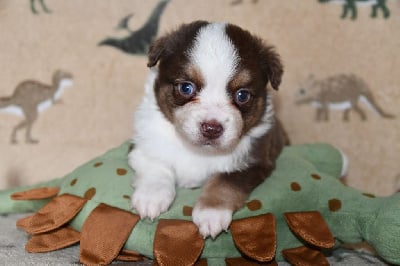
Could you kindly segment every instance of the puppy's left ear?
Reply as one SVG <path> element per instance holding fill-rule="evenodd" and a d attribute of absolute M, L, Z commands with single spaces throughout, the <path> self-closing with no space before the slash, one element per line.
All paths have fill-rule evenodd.
<path fill-rule="evenodd" d="M 279 54 L 277 53 L 273 47 L 267 46 L 262 49 L 260 57 L 262 61 L 262 68 L 265 74 L 266 74 L 273 89 L 278 90 L 281 83 L 281 81 L 283 73 L 283 65 L 280 58 Z"/>
<path fill-rule="evenodd" d="M 150 45 L 148 53 L 148 61 L 147 65 L 148 67 L 152 67 L 156 65 L 165 52 L 165 48 L 167 40 L 167 38 L 166 37 L 162 37 L 156 40 Z"/>

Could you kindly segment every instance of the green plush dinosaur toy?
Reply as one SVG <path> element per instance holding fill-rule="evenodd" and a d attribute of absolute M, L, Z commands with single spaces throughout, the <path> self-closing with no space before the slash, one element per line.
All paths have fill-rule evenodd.
<path fill-rule="evenodd" d="M 140 219 L 131 209 L 130 196 L 133 191 L 131 181 L 135 171 L 129 168 L 127 156 L 133 145 L 127 142 L 88 162 L 62 178 L 29 187 L 12 189 L 0 192 L 0 213 L 36 211 L 34 214 L 18 221 L 17 226 L 32 235 L 26 245 L 27 252 L 47 252 L 80 242 L 80 261 L 85 264 L 108 264 L 115 260 L 137 261 L 150 258 L 160 265 L 251 265 L 261 263 L 276 265 L 276 261 L 286 260 L 294 265 L 329 265 L 324 254 L 342 243 L 355 243 L 366 241 L 375 248 L 379 256 L 391 263 L 400 264 L 400 193 L 389 197 L 374 197 L 343 185 L 339 179 L 342 168 L 342 158 L 339 151 L 326 144 L 313 144 L 286 147 L 277 161 L 277 168 L 269 178 L 252 192 L 245 207 L 234 214 L 233 221 L 228 231 L 220 234 L 216 239 L 203 239 L 191 219 L 192 208 L 202 189 L 178 189 L 176 199 L 168 211 L 153 221 Z"/>

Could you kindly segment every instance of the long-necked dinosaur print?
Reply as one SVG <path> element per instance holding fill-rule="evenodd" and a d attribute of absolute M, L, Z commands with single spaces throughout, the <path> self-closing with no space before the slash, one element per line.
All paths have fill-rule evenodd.
<path fill-rule="evenodd" d="M 131 17 L 131 15 L 124 17 L 119 24 L 118 28 L 126 29 L 130 33 L 128 37 L 122 38 L 107 38 L 100 42 L 99 45 L 106 45 L 114 47 L 126 53 L 131 54 L 146 54 L 149 46 L 156 36 L 158 32 L 160 18 L 167 5 L 170 0 L 161 0 L 155 8 L 146 22 L 142 27 L 134 31 L 131 30 L 128 25 L 128 21 Z"/>

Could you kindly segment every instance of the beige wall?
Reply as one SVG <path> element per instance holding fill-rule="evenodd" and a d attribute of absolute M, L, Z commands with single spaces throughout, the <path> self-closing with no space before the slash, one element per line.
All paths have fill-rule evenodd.
<path fill-rule="evenodd" d="M 285 63 L 285 73 L 282 86 L 277 95 L 280 115 L 294 144 L 320 141 L 332 143 L 347 153 L 352 164 L 348 179 L 349 184 L 365 191 L 383 195 L 391 194 L 398 189 L 396 181 L 400 173 L 400 86 L 400 1 L 386 1 L 392 15 L 387 19 L 370 17 L 371 6 L 358 6 L 358 19 L 340 19 L 342 7 L 336 4 L 322 4 L 312 0 L 259 1 L 245 0 L 240 4 L 232 6 L 230 1 L 197 1 L 171 0 L 160 20 L 159 35 L 184 22 L 200 19 L 235 23 L 259 35 L 276 46 Z M 40 115 L 33 127 L 33 136 L 39 140 L 39 144 L 24 144 L 24 132 L 19 133 L 20 144 L 10 145 L 10 136 L 12 129 L 22 118 L 0 112 L 0 188 L 18 184 L 31 184 L 63 175 L 82 163 L 129 138 L 132 130 L 132 113 L 142 94 L 142 89 L 146 74 L 146 58 L 141 55 L 130 55 L 108 46 L 96 46 L 106 36 L 124 37 L 126 32 L 113 30 L 121 18 L 130 13 L 135 13 L 128 25 L 133 29 L 139 28 L 147 19 L 157 1 L 124 0 L 114 1 L 45 0 L 52 13 L 47 15 L 36 2 L 39 15 L 31 12 L 28 1 L 0 0 L 0 97 L 10 95 L 18 83 L 28 78 L 49 83 L 53 72 L 60 67 L 74 74 L 74 85 L 62 96 L 62 103 L 53 106 Z M 342 121 L 342 111 L 331 111 L 329 122 L 315 122 L 315 109 L 310 105 L 295 105 L 296 92 L 306 78 L 311 74 L 320 79 L 340 73 L 358 75 L 369 85 L 376 100 L 386 111 L 396 115 L 396 119 L 383 119 L 361 104 L 368 120 L 362 121 L 356 113 L 351 112 L 349 122 Z"/>

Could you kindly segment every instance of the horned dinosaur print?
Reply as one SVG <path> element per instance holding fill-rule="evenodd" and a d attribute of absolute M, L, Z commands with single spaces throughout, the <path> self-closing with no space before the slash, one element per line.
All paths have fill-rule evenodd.
<path fill-rule="evenodd" d="M 32 144 L 38 143 L 38 140 L 33 139 L 31 135 L 32 126 L 36 121 L 40 113 L 47 109 L 52 105 L 60 101 L 61 96 L 66 88 L 72 85 L 72 75 L 66 71 L 58 70 L 53 73 L 52 84 L 48 85 L 34 80 L 25 80 L 18 85 L 11 96 L 4 97 L 0 97 L 0 112 L 5 112 L 24 117 L 24 120 L 22 121 L 13 128 L 11 135 L 11 144 L 17 144 L 17 135 L 18 131 L 25 129 L 25 142 Z"/>
<path fill-rule="evenodd" d="M 382 13 L 385 19 L 389 18 L 390 14 L 390 11 L 386 4 L 387 0 L 317 0 L 321 3 L 339 3 L 343 5 L 343 11 L 341 17 L 342 19 L 347 18 L 350 14 L 350 18 L 354 20 L 355 19 L 357 18 L 357 6 L 362 5 L 368 5 L 372 6 L 371 11 L 371 17 L 374 18 L 378 17 L 378 13 L 379 9 Z"/>
<path fill-rule="evenodd" d="M 39 13 L 36 8 L 36 4 L 38 1 L 41 6 L 42 10 L 46 13 L 51 13 L 51 10 L 48 9 L 44 2 L 44 0 L 30 0 L 30 4 L 31 10 L 33 14 L 39 14 Z"/>
<path fill-rule="evenodd" d="M 150 44 L 155 38 L 158 32 L 160 18 L 170 0 L 161 0 L 158 4 L 154 9 L 148 19 L 142 27 L 134 31 L 130 29 L 128 24 L 129 20 L 132 16 L 132 14 L 130 14 L 121 19 L 116 29 L 123 29 L 129 32 L 129 36 L 122 38 L 107 38 L 101 41 L 98 45 L 106 45 L 114 47 L 126 53 L 131 54 L 138 54 L 143 55 L 147 53 L 148 48 Z"/>
<path fill-rule="evenodd" d="M 298 90 L 296 104 L 310 104 L 316 108 L 316 120 L 319 121 L 323 120 L 328 122 L 329 118 L 329 110 L 343 110 L 343 121 L 349 121 L 350 110 L 355 111 L 363 121 L 367 119 L 365 112 L 360 108 L 359 103 L 362 102 L 382 117 L 390 119 L 395 118 L 395 116 L 386 112 L 379 106 L 372 93 L 365 81 L 353 74 L 339 74 L 324 79 L 318 80 L 311 75 Z"/>

